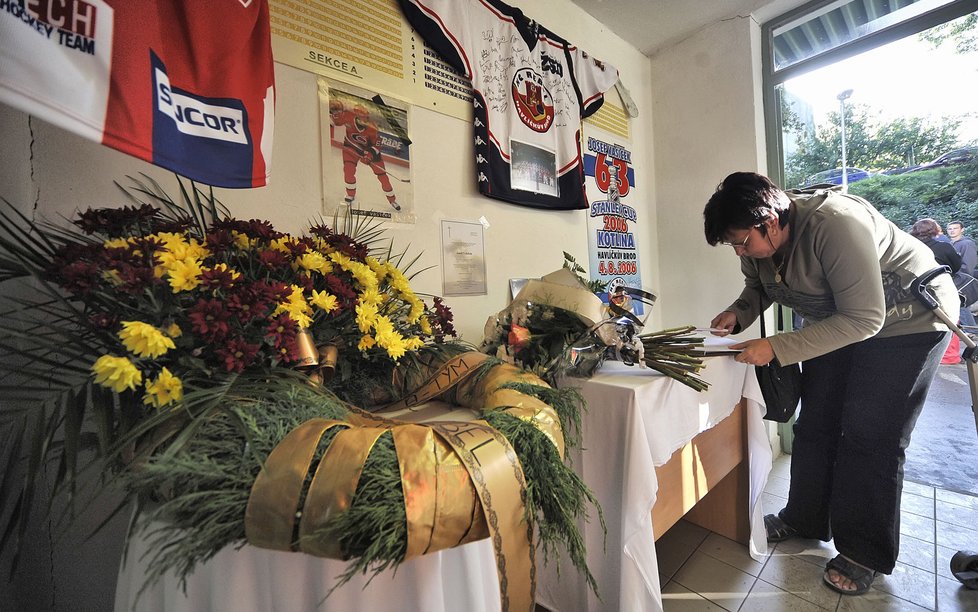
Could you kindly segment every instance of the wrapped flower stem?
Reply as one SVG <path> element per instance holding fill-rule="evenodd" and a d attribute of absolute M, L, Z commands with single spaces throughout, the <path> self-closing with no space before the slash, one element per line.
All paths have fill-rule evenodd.
<path fill-rule="evenodd" d="M 698 351 L 702 350 L 704 338 L 688 335 L 696 328 L 692 326 L 683 326 L 640 335 L 644 351 L 642 361 L 648 367 L 658 371 L 698 391 L 703 391 L 710 385 L 696 375 L 705 366 Z"/>

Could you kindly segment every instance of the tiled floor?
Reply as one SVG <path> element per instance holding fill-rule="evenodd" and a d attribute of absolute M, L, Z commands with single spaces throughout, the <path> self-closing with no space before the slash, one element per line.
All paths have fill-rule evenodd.
<path fill-rule="evenodd" d="M 735 611 L 748 612 L 817 612 L 823 610 L 846 612 L 907 611 L 978 612 L 978 591 L 966 589 L 950 575 L 949 559 L 958 550 L 978 551 L 978 498 L 908 482 L 904 490 L 901 524 L 901 553 L 893 575 L 878 577 L 869 593 L 858 597 L 841 596 L 822 584 L 823 565 L 837 553 L 832 544 L 811 540 L 791 540 L 772 546 L 767 557 L 759 562 L 752 559 L 744 546 L 682 520 L 655 543 L 665 612 Z M 783 507 L 787 496 L 790 455 L 783 455 L 776 460 L 762 499 L 765 513 L 775 513 Z"/>

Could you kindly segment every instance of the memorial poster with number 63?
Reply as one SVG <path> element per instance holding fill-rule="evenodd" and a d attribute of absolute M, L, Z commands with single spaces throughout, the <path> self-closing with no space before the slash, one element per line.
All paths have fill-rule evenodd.
<path fill-rule="evenodd" d="M 628 199 L 635 184 L 635 175 L 630 152 L 625 146 L 588 136 L 584 153 L 584 167 L 590 204 L 588 214 L 589 275 L 592 280 L 600 280 L 608 283 L 608 292 L 613 292 L 619 285 L 642 289 L 639 265 L 639 250 L 634 231 L 641 211 L 630 205 Z M 635 301 L 633 311 L 637 314 L 644 314 L 642 304 Z M 605 303 L 608 299 L 606 293 L 600 296 Z"/>

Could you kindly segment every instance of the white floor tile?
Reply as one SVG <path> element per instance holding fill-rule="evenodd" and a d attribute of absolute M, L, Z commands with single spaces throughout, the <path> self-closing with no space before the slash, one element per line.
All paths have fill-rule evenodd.
<path fill-rule="evenodd" d="M 874 588 L 928 609 L 935 609 L 936 605 L 935 593 L 936 589 L 936 578 L 935 573 L 898 563 L 891 575 L 879 575 L 874 582 Z"/>
<path fill-rule="evenodd" d="M 716 605 L 690 590 L 674 582 L 668 582 L 662 589 L 662 594 L 663 612 L 723 612 L 724 608 Z"/>
<path fill-rule="evenodd" d="M 755 583 L 741 609 L 745 612 L 818 612 L 826 609 L 781 589 L 762 580 L 755 581 Z"/>
<path fill-rule="evenodd" d="M 659 573 L 669 580 L 689 558 L 711 532 L 697 525 L 681 520 L 655 542 L 656 556 Z"/>
<path fill-rule="evenodd" d="M 755 577 L 759 575 L 764 563 L 756 561 L 751 557 L 747 548 L 743 545 L 718 534 L 711 533 L 698 548 L 699 551 Z"/>
<path fill-rule="evenodd" d="M 727 610 L 737 611 L 750 591 L 756 578 L 751 575 L 697 550 L 674 576 L 673 581 L 691 590 Z"/>
<path fill-rule="evenodd" d="M 935 501 L 933 497 L 925 497 L 904 491 L 901 500 L 901 511 L 906 512 L 933 519 L 935 516 Z"/>
<path fill-rule="evenodd" d="M 936 545 L 932 542 L 928 542 L 909 536 L 901 535 L 898 562 L 906 564 L 928 572 L 934 573 L 936 565 Z"/>
<path fill-rule="evenodd" d="M 966 588 L 957 580 L 945 578 L 942 576 L 938 578 L 938 591 L 937 595 L 938 603 L 938 610 L 941 612 L 973 612 L 978 609 L 978 590 L 971 590 Z"/>
<path fill-rule="evenodd" d="M 834 610 L 838 603 L 841 596 L 822 584 L 822 576 L 824 569 L 822 565 L 811 563 L 796 556 L 779 554 L 777 549 L 766 564 L 760 575 L 760 579 L 822 608 Z"/>

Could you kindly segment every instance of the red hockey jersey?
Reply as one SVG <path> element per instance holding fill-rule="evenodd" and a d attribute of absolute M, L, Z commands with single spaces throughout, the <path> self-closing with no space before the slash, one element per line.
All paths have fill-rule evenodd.
<path fill-rule="evenodd" d="M 0 101 L 73 132 L 195 180 L 220 187 L 242 188 L 266 185 L 270 166 L 274 101 L 274 76 L 267 0 L 68 0 L 50 1 L 0 0 Z"/>

